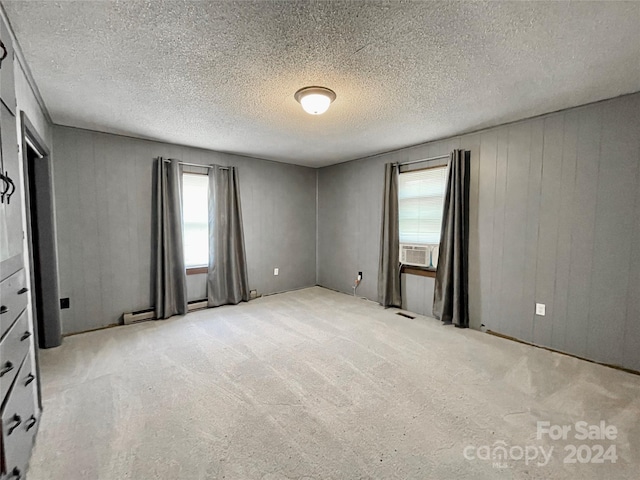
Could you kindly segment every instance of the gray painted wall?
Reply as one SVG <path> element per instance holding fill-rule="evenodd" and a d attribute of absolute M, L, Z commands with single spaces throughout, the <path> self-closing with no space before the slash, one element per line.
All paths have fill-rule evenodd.
<path fill-rule="evenodd" d="M 61 311 L 64 333 L 81 331 L 117 323 L 123 313 L 148 308 L 153 305 L 151 275 L 151 228 L 153 159 L 158 156 L 170 157 L 193 163 L 233 165 L 238 166 L 250 287 L 263 294 L 279 292 L 314 285 L 316 258 L 316 171 L 309 168 L 77 129 L 55 126 L 54 131 L 54 162 L 61 296 L 71 298 L 71 309 Z M 198 279 L 190 279 L 190 296 L 198 299 Z M 279 276 L 273 276 L 273 267 L 280 267 Z"/>
<path fill-rule="evenodd" d="M 598 361 L 640 370 L 640 93 L 499 127 L 321 169 L 318 180 L 318 284 L 351 294 L 351 284 L 358 271 L 365 273 L 358 294 L 376 300 L 383 163 L 421 159 L 450 152 L 454 148 L 464 148 L 472 151 L 470 231 L 470 310 L 472 327 L 483 325 L 494 331 Z M 406 309 L 430 315 L 433 296 L 433 279 L 403 275 Z M 535 302 L 546 303 L 546 317 L 533 315 Z"/>

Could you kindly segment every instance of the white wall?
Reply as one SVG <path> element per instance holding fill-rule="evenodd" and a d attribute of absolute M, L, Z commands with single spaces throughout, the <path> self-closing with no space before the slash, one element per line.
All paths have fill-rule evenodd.
<path fill-rule="evenodd" d="M 24 195 L 20 198 L 22 213 L 24 238 L 23 247 L 23 254 L 27 285 L 31 285 L 31 271 L 32 267 L 29 252 L 30 246 L 27 234 L 29 230 L 27 225 L 30 220 L 26 207 L 25 189 L 26 181 L 24 167 L 22 145 L 22 125 L 20 112 L 25 112 L 37 133 L 52 153 L 52 126 L 37 100 L 34 92 L 28 82 L 19 60 L 14 59 L 14 81 L 16 100 L 16 124 L 18 144 L 18 153 L 20 166 L 19 177 L 21 187 L 20 191 Z M 30 288 L 27 308 L 30 327 L 35 330 L 33 310 L 33 293 Z M 35 357 L 31 361 L 35 363 Z M 35 355 L 35 350 L 31 353 Z"/>
<path fill-rule="evenodd" d="M 18 109 L 24 111 L 36 130 L 47 146 L 52 147 L 52 126 L 47 119 L 34 94 L 18 61 L 17 60 L 14 64 L 16 98 Z"/>

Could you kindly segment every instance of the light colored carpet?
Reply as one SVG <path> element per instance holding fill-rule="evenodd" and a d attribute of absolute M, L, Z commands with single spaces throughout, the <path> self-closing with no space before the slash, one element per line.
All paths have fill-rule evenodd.
<path fill-rule="evenodd" d="M 41 352 L 44 410 L 28 480 L 53 479 L 188 479 L 407 479 L 584 478 L 637 479 L 640 465 L 640 377 L 474 331 L 456 329 L 426 317 L 404 318 L 369 302 L 317 287 L 258 299 L 242 305 L 195 312 L 181 318 L 110 329 L 66 338 L 61 348 Z M 588 445 L 580 451 L 583 461 L 594 445 L 616 446 L 617 462 L 564 464 L 566 445 Z M 618 428 L 616 440 L 575 440 L 574 423 L 583 420 L 595 425 L 603 421 Z M 567 440 L 536 439 L 536 421 L 573 426 Z M 547 466 L 516 459 L 525 447 L 555 449 Z M 512 455 L 504 462 L 477 459 L 504 442 Z"/>

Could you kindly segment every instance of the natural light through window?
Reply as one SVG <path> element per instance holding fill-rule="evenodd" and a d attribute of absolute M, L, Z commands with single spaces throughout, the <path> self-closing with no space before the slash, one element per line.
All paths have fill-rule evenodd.
<path fill-rule="evenodd" d="M 183 173 L 183 210 L 184 232 L 184 244 L 185 266 L 188 267 L 207 266 L 209 262 L 208 247 L 209 243 L 208 236 L 208 175 Z"/>
<path fill-rule="evenodd" d="M 442 166 L 399 174 L 399 215 L 400 251 L 400 261 L 404 264 L 433 268 L 437 267 L 438 251 L 440 236 L 447 171 L 447 166 Z"/>

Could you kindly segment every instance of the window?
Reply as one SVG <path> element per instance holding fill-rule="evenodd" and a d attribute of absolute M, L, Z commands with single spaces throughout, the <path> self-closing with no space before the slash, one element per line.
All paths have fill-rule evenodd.
<path fill-rule="evenodd" d="M 438 255 L 443 208 L 443 204 L 447 175 L 447 166 L 443 166 L 402 173 L 399 174 L 399 213 L 400 257 L 400 263 L 433 268 L 437 267 Z"/>
<path fill-rule="evenodd" d="M 193 267 L 208 266 L 209 260 L 208 207 L 208 176 L 201 174 L 183 173 L 182 179 L 183 193 L 184 250 L 185 264 L 186 267 Z"/>

